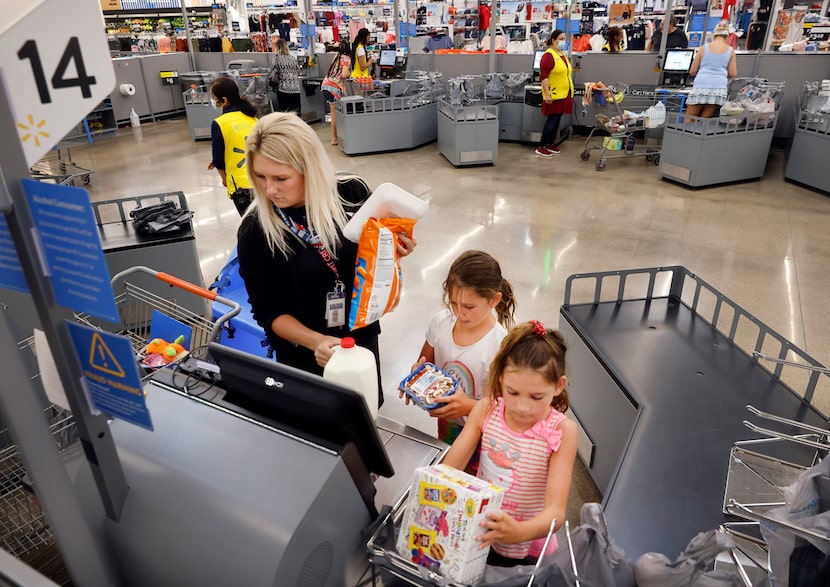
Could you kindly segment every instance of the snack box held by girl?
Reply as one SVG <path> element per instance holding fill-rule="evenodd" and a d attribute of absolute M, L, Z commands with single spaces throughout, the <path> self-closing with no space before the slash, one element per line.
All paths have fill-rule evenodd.
<path fill-rule="evenodd" d="M 447 465 L 440 464 L 416 468 L 397 542 L 397 549 L 400 554 L 418 564 L 441 574 L 446 582 L 458 582 L 466 584 L 476 584 L 483 575 L 489 548 L 480 549 L 476 537 L 486 532 L 480 525 L 488 512 L 500 510 L 503 496 L 503 489 Z"/>

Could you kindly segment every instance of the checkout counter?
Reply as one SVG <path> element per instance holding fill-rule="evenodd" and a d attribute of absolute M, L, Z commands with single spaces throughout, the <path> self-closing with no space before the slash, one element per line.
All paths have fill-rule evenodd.
<path fill-rule="evenodd" d="M 75 490 L 103 544 L 108 544 L 126 585 L 356 585 L 370 572 L 364 531 L 372 524 L 383 504 L 394 504 L 407 489 L 415 468 L 438 461 L 448 446 L 433 438 L 380 416 L 375 426 L 362 395 L 301 371 L 213 343 L 209 350 L 216 365 L 189 360 L 177 370 L 169 368 L 156 372 L 146 385 L 146 401 L 155 426 L 152 432 L 115 419 L 109 426 L 130 488 L 119 523 L 105 517 L 91 473 L 78 447 L 72 460 L 77 466 Z"/>

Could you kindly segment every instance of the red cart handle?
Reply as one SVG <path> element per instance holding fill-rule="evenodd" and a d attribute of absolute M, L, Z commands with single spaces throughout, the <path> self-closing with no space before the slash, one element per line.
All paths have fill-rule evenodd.
<path fill-rule="evenodd" d="M 162 281 L 205 298 L 212 301 L 216 300 L 217 293 L 204 288 L 163 272 L 157 272 L 155 275 L 156 278 Z"/>

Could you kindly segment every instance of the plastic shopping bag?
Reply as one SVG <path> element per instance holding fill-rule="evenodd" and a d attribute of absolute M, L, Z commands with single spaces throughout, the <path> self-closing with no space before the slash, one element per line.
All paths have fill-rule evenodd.
<path fill-rule="evenodd" d="M 634 569 L 637 587 L 685 587 L 689 586 L 706 587 L 743 587 L 737 573 L 713 569 L 714 561 L 719 553 L 735 546 L 732 538 L 722 532 L 711 530 L 707 532 L 701 532 L 692 539 L 682 554 L 673 562 L 661 553 L 650 552 L 643 555 L 636 561 Z"/>
<path fill-rule="evenodd" d="M 400 297 L 402 279 L 399 254 L 397 250 L 399 233 L 411 234 L 416 221 L 412 219 L 402 218 L 370 218 L 364 223 L 358 246 L 354 284 L 349 319 L 349 328 L 353 330 L 376 322 L 384 314 L 391 311 L 396 307 Z"/>
<path fill-rule="evenodd" d="M 826 457 L 822 461 L 800 474 L 798 480 L 792 485 L 784 489 L 785 501 L 786 505 L 769 511 L 766 516 L 773 519 L 762 521 L 760 526 L 762 535 L 769 547 L 770 583 L 773 587 L 788 587 L 791 574 L 791 556 L 795 550 L 808 542 L 825 555 L 830 554 L 830 543 L 813 538 L 809 539 L 796 536 L 792 531 L 773 522 L 777 519 L 823 535 L 830 535 L 830 510 L 822 512 L 822 500 L 826 503 L 830 502 L 830 495 L 822 496 L 816 478 L 830 476 L 830 458 Z"/>

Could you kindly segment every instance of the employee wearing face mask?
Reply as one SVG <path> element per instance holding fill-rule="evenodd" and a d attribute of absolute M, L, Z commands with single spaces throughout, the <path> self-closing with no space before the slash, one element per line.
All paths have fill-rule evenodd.
<path fill-rule="evenodd" d="M 547 42 L 547 49 L 540 60 L 540 74 L 542 94 L 542 112 L 546 117 L 539 146 L 535 150 L 536 155 L 544 157 L 551 157 L 560 153 L 560 149 L 555 142 L 562 115 L 573 113 L 573 97 L 574 89 L 571 64 L 565 52 L 566 38 L 565 31 L 556 29 Z"/>
<path fill-rule="evenodd" d="M 241 217 L 252 201 L 245 159 L 246 139 L 258 120 L 254 117 L 257 111 L 256 107 L 240 95 L 238 86 L 231 77 L 218 77 L 212 83 L 210 89 L 211 104 L 216 109 L 221 109 L 223 113 L 213 121 L 211 126 L 212 148 L 212 160 L 207 170 L 215 169 L 220 173 L 223 185 L 227 188 L 229 196 Z"/>

